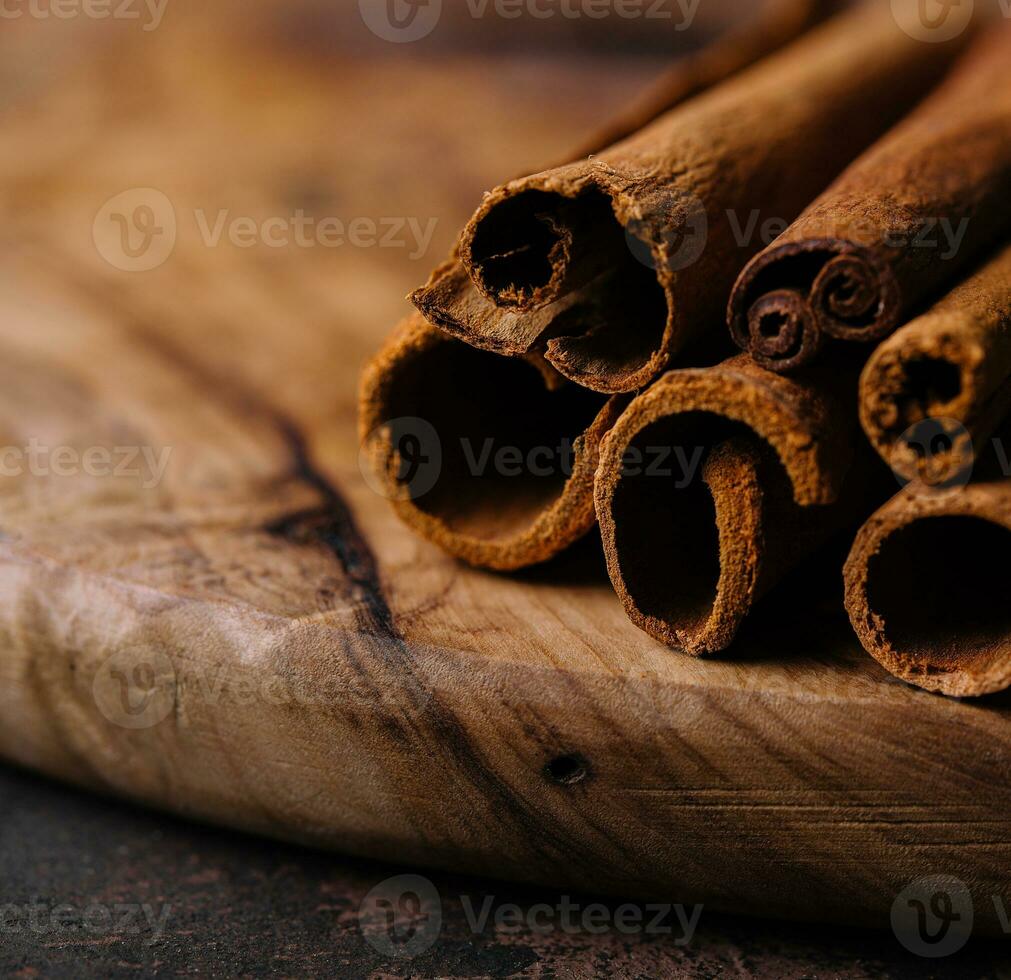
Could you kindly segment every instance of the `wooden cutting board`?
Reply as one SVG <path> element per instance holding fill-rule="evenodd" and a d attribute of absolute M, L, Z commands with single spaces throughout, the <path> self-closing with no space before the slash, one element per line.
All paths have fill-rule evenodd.
<path fill-rule="evenodd" d="M 468 58 L 359 60 L 286 42 L 210 30 L 202 12 L 183 10 L 151 38 L 111 34 L 75 42 L 76 60 L 55 58 L 53 34 L 7 35 L 5 54 L 33 67 L 8 104 L 0 179 L 4 210 L 0 270 L 0 447 L 13 447 L 0 482 L 0 754 L 21 765 L 194 818 L 394 862 L 471 871 L 571 888 L 699 902 L 714 908 L 888 926 L 893 901 L 914 878 L 940 874 L 962 879 L 974 896 L 977 929 L 994 931 L 1011 855 L 1011 706 L 1006 698 L 959 704 L 895 683 L 857 647 L 838 603 L 797 579 L 801 607 L 773 597 L 730 658 L 700 663 L 660 647 L 625 621 L 592 539 L 551 567 L 509 578 L 468 570 L 406 532 L 358 472 L 354 411 L 357 372 L 407 306 L 401 298 L 442 256 L 482 188 L 541 159 L 551 159 L 640 83 L 644 68 L 616 59 L 481 62 Z M 431 249 L 413 260 L 404 249 L 207 245 L 197 221 L 294 214 L 438 219 Z M 139 273 L 109 264 L 116 243 L 93 224 L 108 199 L 140 188 L 157 189 L 171 202 L 177 241 L 162 265 Z M 588 105 L 588 80 L 614 80 Z"/>

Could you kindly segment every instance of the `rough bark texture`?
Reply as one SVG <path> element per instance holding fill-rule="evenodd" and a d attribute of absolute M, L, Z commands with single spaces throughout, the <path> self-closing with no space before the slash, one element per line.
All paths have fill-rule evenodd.
<path fill-rule="evenodd" d="M 850 519 L 860 519 L 860 509 L 879 483 L 865 457 L 855 457 L 854 374 L 816 377 L 803 384 L 770 373 L 742 355 L 713 368 L 670 372 L 630 406 L 604 441 L 596 485 L 596 503 L 611 579 L 633 623 L 657 639 L 696 656 L 726 650 L 755 602 L 789 570 Z M 661 471 L 661 459 L 678 459 L 673 475 Z M 701 466 L 697 475 L 684 461 Z"/>
<path fill-rule="evenodd" d="M 735 287 L 728 315 L 735 343 L 772 370 L 791 371 L 815 359 L 828 339 L 858 342 L 878 341 L 890 333 L 923 302 L 935 296 L 1011 227 L 1007 202 L 1011 189 L 1011 87 L 1008 83 L 1008 66 L 1011 62 L 1011 24 L 994 28 L 973 47 L 943 86 L 907 119 L 855 163 L 781 237 L 747 266 Z"/>
<path fill-rule="evenodd" d="M 958 697 L 981 696 L 1011 687 L 1011 567 L 1006 559 L 1011 542 L 1011 479 L 972 485 L 954 492 L 902 492 L 875 514 L 859 533 L 846 566 L 846 603 L 854 629 L 867 652 L 895 676 L 924 689 Z"/>
<path fill-rule="evenodd" d="M 623 112 L 581 145 L 562 165 L 600 152 L 632 135 L 677 105 L 701 93 L 790 42 L 841 5 L 840 0 L 767 0 L 759 4 L 757 11 L 750 11 L 740 28 L 713 42 L 698 52 L 681 59 Z M 734 17 L 741 17 L 738 7 Z"/>
<path fill-rule="evenodd" d="M 738 270 L 762 244 L 758 234 L 741 235 L 751 209 L 758 208 L 762 218 L 792 219 L 857 155 L 902 115 L 949 63 L 963 39 L 936 46 L 915 41 L 900 30 L 887 8 L 874 4 L 836 18 L 780 54 L 669 113 L 628 140 L 588 160 L 512 182 L 489 194 L 461 237 L 460 256 L 469 277 L 451 260 L 411 297 L 429 321 L 476 346 L 510 355 L 543 349 L 547 360 L 567 378 L 606 393 L 633 391 L 651 381 L 680 349 L 721 320 Z"/>
<path fill-rule="evenodd" d="M 397 455 L 390 428 L 379 429 L 392 419 L 421 416 L 431 425 L 436 410 L 443 426 L 480 416 L 488 421 L 490 435 L 500 433 L 510 414 L 531 417 L 530 410 L 509 386 L 509 378 L 532 378 L 526 367 L 506 367 L 487 356 L 477 356 L 415 316 L 405 323 L 368 368 L 362 382 L 361 434 L 368 442 L 369 461 L 403 521 L 453 555 L 475 565 L 500 570 L 514 570 L 550 559 L 587 532 L 596 522 L 591 491 L 599 439 L 617 416 L 621 404 L 587 400 L 586 393 L 568 389 L 537 403 L 548 416 L 573 403 L 598 409 L 595 417 L 583 410 L 581 423 L 565 435 L 579 439 L 579 455 L 574 467 L 560 479 L 527 480 L 525 494 L 518 479 L 474 478 L 458 465 L 440 474 L 440 485 L 417 500 L 399 479 L 406 469 Z M 830 0 L 771 0 L 739 30 L 679 62 L 645 97 L 572 156 L 585 156 L 638 129 L 665 111 L 791 40 L 834 5 Z M 480 317 L 489 302 L 472 287 L 464 267 L 455 257 L 436 270 L 428 297 L 429 310 L 462 303 L 465 318 Z M 511 329 L 531 330 L 530 353 L 522 355 L 542 373 L 546 388 L 556 391 L 569 383 L 534 349 L 533 342 L 559 312 L 519 317 L 503 314 L 504 340 Z M 464 398 L 448 373 L 463 361 L 476 372 Z M 584 258 L 599 275 L 616 256 L 611 253 L 590 251 Z M 400 431 L 417 445 L 418 432 Z M 446 326 L 440 315 L 433 322 Z"/>
<path fill-rule="evenodd" d="M 761 6 L 758 17 L 748 20 L 742 29 L 716 41 L 695 54 L 679 59 L 669 72 L 619 116 L 593 134 L 555 169 L 569 171 L 573 160 L 584 160 L 631 136 L 678 105 L 725 80 L 794 39 L 836 7 L 836 0 L 771 0 Z M 474 286 L 456 251 L 433 272 L 427 285 L 411 294 L 415 304 L 430 322 L 458 336 L 466 333 L 465 324 L 481 323 L 483 341 L 475 345 L 501 353 L 514 353 L 517 345 L 529 350 L 563 311 L 576 304 L 579 295 L 542 313 L 520 317 L 500 310 Z M 585 320 L 590 310 L 584 307 L 580 312 Z"/>
<path fill-rule="evenodd" d="M 956 472 L 960 460 L 971 459 L 973 448 L 978 450 L 1011 406 L 1011 247 L 1006 247 L 923 316 L 906 325 L 880 345 L 868 363 L 861 378 L 860 407 L 862 425 L 875 448 L 900 476 L 910 480 L 927 477 L 927 464 L 936 472 Z M 938 442 L 928 456 L 922 452 L 923 442 L 941 425 L 950 439 L 950 450 Z"/>

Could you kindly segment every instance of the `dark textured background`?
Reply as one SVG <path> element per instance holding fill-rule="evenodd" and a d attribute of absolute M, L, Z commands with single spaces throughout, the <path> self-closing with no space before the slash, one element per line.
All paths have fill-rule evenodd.
<path fill-rule="evenodd" d="M 25 930 L 0 932 L 0 977 L 266 976 L 367 978 L 378 977 L 695 978 L 872 978 L 966 980 L 1011 977 L 1011 960 L 1004 946 L 973 939 L 960 955 L 934 964 L 906 954 L 891 935 L 798 926 L 703 913 L 694 941 L 683 949 L 664 936 L 541 934 L 529 931 L 471 934 L 461 896 L 479 910 L 489 894 L 496 903 L 557 904 L 562 896 L 498 883 L 430 874 L 441 898 L 444 918 L 441 937 L 427 952 L 402 964 L 384 957 L 366 942 L 358 926 L 358 908 L 368 891 L 386 878 L 413 869 L 365 864 L 190 824 L 64 788 L 14 770 L 0 768 L 0 904 L 40 902 L 45 906 L 132 903 L 171 906 L 164 937 L 152 946 L 149 929 L 134 935 L 101 934 L 72 927 L 33 935 Z M 593 896 L 571 896 L 573 903 L 590 904 Z"/>

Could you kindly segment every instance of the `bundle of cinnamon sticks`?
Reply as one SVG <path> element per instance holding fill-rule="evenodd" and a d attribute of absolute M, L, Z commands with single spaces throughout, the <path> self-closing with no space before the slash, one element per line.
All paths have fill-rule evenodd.
<path fill-rule="evenodd" d="M 841 535 L 855 542 L 845 570 L 846 607 L 867 652 L 902 680 L 951 695 L 982 695 L 1011 686 L 1011 435 L 1001 438 L 1011 407 L 1011 24 L 981 12 L 953 36 L 924 37 L 890 4 L 871 1 L 837 12 L 824 0 L 769 0 L 746 26 L 686 59 L 640 104 L 569 164 L 509 182 L 486 195 L 451 256 L 411 298 L 416 309 L 364 372 L 360 430 L 373 481 L 407 524 L 451 554 L 476 566 L 509 572 L 553 558 L 599 524 L 609 575 L 632 622 L 659 641 L 696 657 L 728 650 L 755 604 L 791 570 Z"/>

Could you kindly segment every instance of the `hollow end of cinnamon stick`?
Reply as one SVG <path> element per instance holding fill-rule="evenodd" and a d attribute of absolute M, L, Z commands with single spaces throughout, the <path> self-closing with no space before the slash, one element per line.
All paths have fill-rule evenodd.
<path fill-rule="evenodd" d="M 860 413 L 862 425 L 876 451 L 904 479 L 931 482 L 932 473 L 957 473 L 962 461 L 972 462 L 973 452 L 1011 409 L 1011 247 L 1004 248 L 927 313 L 909 323 L 878 347 L 865 366 L 860 382 Z"/>
<path fill-rule="evenodd" d="M 986 402 L 983 392 L 983 351 L 977 344 L 950 332 L 905 335 L 900 343 L 883 345 L 870 360 L 861 380 L 861 420 L 872 445 L 898 475 L 909 481 L 935 482 L 933 474 L 944 472 L 956 475 L 972 457 L 976 415 Z M 962 424 L 939 430 L 943 420 L 953 420 Z"/>
<path fill-rule="evenodd" d="M 898 283 L 888 266 L 872 251 L 855 242 L 838 239 L 814 239 L 782 243 L 758 255 L 745 267 L 732 293 L 727 320 L 734 343 L 769 370 L 787 374 L 814 362 L 829 339 L 863 343 L 878 341 L 893 331 L 900 316 L 901 298 Z"/>
<path fill-rule="evenodd" d="M 606 269 L 612 244 L 607 234 L 611 217 L 608 201 L 603 195 L 590 195 L 578 203 L 546 190 L 527 188 L 514 195 L 491 195 L 465 230 L 460 245 L 461 257 L 477 288 L 499 307 L 528 311 L 542 308 L 592 281 Z"/>
<path fill-rule="evenodd" d="M 736 221 L 743 202 L 761 202 L 763 211 L 792 220 L 852 159 L 920 99 L 959 44 L 924 46 L 900 30 L 892 15 L 875 4 L 860 4 L 773 57 L 676 108 L 633 136 L 590 159 L 511 182 L 489 193 L 461 236 L 458 253 L 461 269 L 445 266 L 411 298 L 431 322 L 478 347 L 503 353 L 537 351 L 565 377 L 601 393 L 635 392 L 653 381 L 675 357 L 722 319 L 739 268 L 761 245 L 760 235 L 741 236 Z M 871 281 L 862 279 L 863 258 L 844 242 L 811 277 L 828 313 L 818 326 L 868 338 L 889 327 L 876 323 Z"/>
<path fill-rule="evenodd" d="M 687 449 L 686 464 L 701 466 L 697 476 L 678 480 L 684 468 L 663 479 L 648 470 L 622 476 L 609 503 L 608 551 L 616 586 L 631 621 L 661 642 L 697 657 L 728 649 L 756 598 L 767 558 L 764 543 L 766 496 L 775 462 L 767 448 L 744 427 L 722 424 L 718 416 L 677 417 L 646 428 L 627 448 L 633 452 L 641 450 L 644 459 L 655 458 L 661 443 Z"/>
<path fill-rule="evenodd" d="M 847 434 L 828 421 L 834 413 L 831 399 L 760 369 L 744 356 L 714 368 L 670 372 L 631 404 L 604 441 L 594 494 L 610 577 L 631 621 L 659 641 L 697 657 L 727 650 L 757 600 L 836 528 L 840 510 L 836 506 L 848 471 Z"/>
<path fill-rule="evenodd" d="M 1009 227 L 1005 203 L 1011 190 L 1011 142 L 1008 138 L 1011 90 L 1007 84 L 1007 67 L 1011 52 L 1011 29 L 1005 23 L 983 32 L 933 93 L 838 176 L 835 180 L 774 243 L 750 262 L 735 285 L 727 316 L 733 341 L 771 370 L 789 372 L 810 364 L 829 341 L 876 342 L 888 335 L 909 315 L 959 278 L 966 266 L 1007 235 Z M 937 63 L 940 70 L 975 38 L 979 24 L 962 33 Z M 943 247 L 931 232 L 938 227 L 961 230 Z"/>
<path fill-rule="evenodd" d="M 501 571 L 516 570 L 549 560 L 591 530 L 596 521 L 591 490 L 601 438 L 617 418 L 623 403 L 564 382 L 551 368 L 535 359 L 506 358 L 482 352 L 440 333 L 415 314 L 402 325 L 363 373 L 360 398 L 360 429 L 363 469 L 372 488 L 388 498 L 405 524 L 450 554 L 473 565 Z"/>
<path fill-rule="evenodd" d="M 1011 530 L 1011 481 L 973 485 L 957 492 L 922 494 L 903 492 L 875 514 L 858 535 L 845 569 L 846 605 L 854 628 L 864 648 L 894 676 L 927 690 L 962 698 L 996 693 L 1011 686 Z"/>
<path fill-rule="evenodd" d="M 564 376 L 581 385 L 606 394 L 634 391 L 652 380 L 663 361 L 662 354 L 673 330 L 673 300 L 669 293 L 663 258 L 646 239 L 634 235 L 634 221 L 618 212 L 624 205 L 599 187 L 589 185 L 562 193 L 551 189 L 552 177 L 544 174 L 544 189 L 536 177 L 506 185 L 489 196 L 461 235 L 460 259 L 476 290 L 492 303 L 498 315 L 480 310 L 471 300 L 461 320 L 476 316 L 481 326 L 475 331 L 468 322 L 441 324 L 469 342 L 498 351 L 542 350 L 547 361 Z M 447 289 L 436 280 L 414 296 L 419 308 L 435 322 L 455 305 L 464 306 L 464 285 L 455 281 L 452 293 L 457 303 L 447 302 Z"/>

